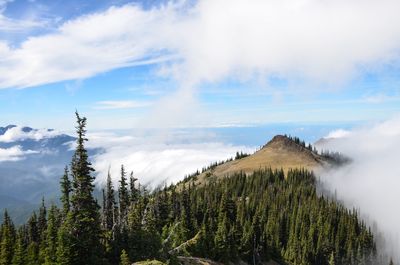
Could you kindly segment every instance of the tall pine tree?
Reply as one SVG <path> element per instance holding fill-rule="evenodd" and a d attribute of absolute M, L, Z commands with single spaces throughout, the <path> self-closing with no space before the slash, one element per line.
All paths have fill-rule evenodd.
<path fill-rule="evenodd" d="M 83 144 L 87 141 L 86 134 L 86 117 L 81 118 L 76 111 L 77 126 L 76 129 L 77 134 L 76 149 L 71 162 L 72 186 L 72 193 L 70 201 L 70 209 L 60 233 L 62 238 L 61 247 L 69 253 L 65 253 L 64 260 L 59 260 L 63 264 L 80 265 L 101 264 L 101 254 L 100 233 L 101 235 L 100 222 L 99 207 L 93 195 L 94 185 L 94 178 L 92 175 L 93 169 L 88 159 L 88 153 Z M 62 249 L 58 252 L 63 253 Z"/>

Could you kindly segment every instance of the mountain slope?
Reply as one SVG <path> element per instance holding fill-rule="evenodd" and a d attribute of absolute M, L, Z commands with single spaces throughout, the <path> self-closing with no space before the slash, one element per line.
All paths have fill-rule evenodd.
<path fill-rule="evenodd" d="M 304 168 L 310 170 L 317 170 L 323 167 L 330 165 L 330 161 L 326 158 L 314 152 L 286 136 L 281 135 L 277 135 L 259 150 L 251 155 L 243 158 L 230 161 L 224 163 L 206 171 L 197 176 L 193 180 L 195 184 L 201 184 L 212 176 L 219 178 L 231 175 L 238 172 L 243 172 L 247 174 L 250 174 L 257 170 L 266 168 L 277 169 L 283 169 L 286 173 L 289 169 L 300 168 Z"/>

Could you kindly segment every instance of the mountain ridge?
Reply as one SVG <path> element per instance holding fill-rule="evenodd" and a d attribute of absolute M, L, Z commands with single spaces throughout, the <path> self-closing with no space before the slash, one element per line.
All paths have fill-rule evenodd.
<path fill-rule="evenodd" d="M 270 168 L 274 170 L 283 170 L 286 174 L 288 170 L 298 168 L 303 169 L 307 169 L 311 171 L 317 171 L 325 167 L 331 166 L 333 163 L 327 158 L 319 154 L 311 148 L 311 149 L 297 142 L 290 137 L 283 135 L 276 135 L 260 149 L 251 155 L 246 156 L 242 158 L 231 160 L 210 168 L 204 171 L 191 179 L 191 183 L 197 185 L 202 184 L 210 179 L 216 179 L 230 176 L 239 172 L 243 172 L 247 175 L 251 175 L 253 172 L 261 169 Z"/>

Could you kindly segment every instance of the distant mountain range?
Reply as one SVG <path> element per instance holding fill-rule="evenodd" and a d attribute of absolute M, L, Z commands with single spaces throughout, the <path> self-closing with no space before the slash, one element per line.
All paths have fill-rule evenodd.
<path fill-rule="evenodd" d="M 23 218 L 28 209 L 35 207 L 41 201 L 41 197 L 45 196 L 47 200 L 54 200 L 58 194 L 59 188 L 59 180 L 63 172 L 63 168 L 70 163 L 72 154 L 71 145 L 75 138 L 66 134 L 60 133 L 50 129 L 35 129 L 28 127 L 22 127 L 14 125 L 9 125 L 5 127 L 0 127 L 0 177 L 1 181 L 0 190 L 0 209 L 8 208 L 15 219 Z"/>

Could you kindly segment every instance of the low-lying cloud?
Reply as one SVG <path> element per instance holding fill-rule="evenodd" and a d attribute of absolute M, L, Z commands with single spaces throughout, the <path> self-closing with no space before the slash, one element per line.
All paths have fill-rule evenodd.
<path fill-rule="evenodd" d="M 27 87 L 65 80 L 83 79 L 117 68 L 147 64 L 159 64 L 162 73 L 188 87 L 203 81 L 219 81 L 228 77 L 245 78 L 276 76 L 292 79 L 335 82 L 354 77 L 360 71 L 380 71 L 380 67 L 398 65 L 400 46 L 400 2 L 396 0 L 340 0 L 330 1 L 310 0 L 306 1 L 288 0 L 279 1 L 273 0 L 201 0 L 197 1 L 172 1 L 146 9 L 134 4 L 111 7 L 104 11 L 86 15 L 67 21 L 48 33 L 27 38 L 18 45 L 12 45 L 0 40 L 0 56 L 2 60 L 0 68 L 0 88 L 13 87 Z"/>
<path fill-rule="evenodd" d="M 252 152 L 254 148 L 242 146 L 236 146 L 213 141 L 204 141 L 204 138 L 197 138 L 197 142 L 192 139 L 188 142 L 181 139 L 188 137 L 186 132 L 182 132 L 185 136 L 179 135 L 166 139 L 164 133 L 146 138 L 146 137 L 121 136 L 111 133 L 99 133 L 89 135 L 89 147 L 100 147 L 104 148 L 105 152 L 98 154 L 93 157 L 93 165 L 98 174 L 97 181 L 101 186 L 104 183 L 109 169 L 115 182 L 120 179 L 120 167 L 123 163 L 127 171 L 132 171 L 142 184 L 147 185 L 153 188 L 163 184 L 168 184 L 182 180 L 184 176 L 199 170 L 213 162 L 225 160 L 235 156 L 236 151 Z"/>
<path fill-rule="evenodd" d="M 14 147 L 6 148 L 0 148 L 0 162 L 11 161 L 16 161 L 23 160 L 26 156 L 26 155 L 39 153 L 37 151 L 29 150 L 22 150 L 21 146 L 12 146 Z"/>
<path fill-rule="evenodd" d="M 358 128 L 348 132 L 339 131 L 330 135 L 336 137 L 330 138 L 323 144 L 322 148 L 339 151 L 351 157 L 354 161 L 349 165 L 340 169 L 336 169 L 322 174 L 322 179 L 328 188 L 336 192 L 339 199 L 343 200 L 349 207 L 354 207 L 360 210 L 361 214 L 369 220 L 370 224 L 376 223 L 379 231 L 383 232 L 386 242 L 383 248 L 400 261 L 400 256 L 398 251 L 400 248 L 400 214 L 398 210 L 398 205 L 400 201 L 400 194 L 399 190 L 400 184 L 400 116 L 390 120 L 380 123 Z"/>
<path fill-rule="evenodd" d="M 58 132 L 53 130 L 43 129 L 33 129 L 26 127 L 19 126 L 15 126 L 15 127 L 10 128 L 3 133 L 5 134 L 0 135 L 0 142 L 8 143 L 20 141 L 29 139 L 37 141 L 41 140 L 45 138 L 49 138 L 54 137 L 60 135 L 60 132 Z"/>

